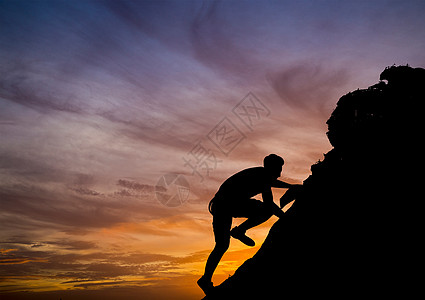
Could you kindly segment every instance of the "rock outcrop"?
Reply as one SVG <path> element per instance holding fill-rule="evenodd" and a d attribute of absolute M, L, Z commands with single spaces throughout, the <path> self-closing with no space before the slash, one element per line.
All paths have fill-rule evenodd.
<path fill-rule="evenodd" d="M 287 191 L 287 197 L 296 199 L 294 204 L 281 219 L 274 224 L 260 250 L 237 270 L 234 275 L 221 284 L 207 299 L 254 299 L 288 299 L 311 297 L 319 297 L 344 299 L 350 297 L 382 297 L 387 296 L 409 298 L 408 294 L 417 292 L 419 288 L 421 246 L 423 231 L 419 189 L 421 174 L 420 140 L 423 134 L 420 130 L 421 105 L 425 97 L 425 70 L 406 66 L 394 66 L 385 69 L 380 76 L 380 82 L 364 90 L 357 90 L 342 96 L 328 121 L 328 138 L 334 148 L 324 155 L 324 159 L 311 166 L 311 175 L 304 181 L 302 190 Z"/>

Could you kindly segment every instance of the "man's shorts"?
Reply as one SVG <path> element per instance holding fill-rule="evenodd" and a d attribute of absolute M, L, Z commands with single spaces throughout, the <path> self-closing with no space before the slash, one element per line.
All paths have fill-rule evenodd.
<path fill-rule="evenodd" d="M 225 215 L 233 217 L 243 217 L 247 218 L 261 214 L 266 213 L 266 209 L 265 205 L 262 201 L 254 199 L 246 199 L 240 200 L 228 199 L 222 199 L 215 197 L 211 200 L 211 207 L 210 211 L 213 216 L 217 215 L 221 216 Z"/>

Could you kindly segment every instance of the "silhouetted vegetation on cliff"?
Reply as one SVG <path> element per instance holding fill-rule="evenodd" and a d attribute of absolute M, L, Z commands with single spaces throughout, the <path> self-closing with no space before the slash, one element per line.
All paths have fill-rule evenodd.
<path fill-rule="evenodd" d="M 402 295 L 404 299 L 408 293 L 413 291 L 419 280 L 419 250 L 422 234 L 420 197 L 417 181 L 422 170 L 415 167 L 421 159 L 418 149 L 420 137 L 419 125 L 421 117 L 420 108 L 424 98 L 425 70 L 406 66 L 391 66 L 381 73 L 380 82 L 364 90 L 357 90 L 342 96 L 328 121 L 328 138 L 334 148 L 325 155 L 323 160 L 311 166 L 311 174 L 304 182 L 302 190 L 289 192 L 287 197 L 294 197 L 296 201 L 284 218 L 276 222 L 258 253 L 242 265 L 233 276 L 220 285 L 208 299 L 237 299 L 261 297 L 258 299 L 316 297 L 321 296 L 341 299 L 357 296 L 377 297 Z"/>

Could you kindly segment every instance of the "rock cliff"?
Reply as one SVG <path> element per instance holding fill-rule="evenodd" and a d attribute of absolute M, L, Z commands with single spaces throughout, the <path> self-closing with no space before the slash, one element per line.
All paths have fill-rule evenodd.
<path fill-rule="evenodd" d="M 324 155 L 324 159 L 311 166 L 311 175 L 304 181 L 302 189 L 286 192 L 288 200 L 294 198 L 295 202 L 282 219 L 274 224 L 260 250 L 237 270 L 234 275 L 217 287 L 207 299 L 254 299 L 279 299 L 313 297 L 331 298 L 400 296 L 404 298 L 420 286 L 418 275 L 422 271 L 419 265 L 421 254 L 423 231 L 420 195 L 421 161 L 419 141 L 423 135 L 421 131 L 421 105 L 425 97 L 425 69 L 406 66 L 387 67 L 381 74 L 379 83 L 369 87 L 351 92 L 341 97 L 329 119 L 327 136 L 334 148 Z"/>

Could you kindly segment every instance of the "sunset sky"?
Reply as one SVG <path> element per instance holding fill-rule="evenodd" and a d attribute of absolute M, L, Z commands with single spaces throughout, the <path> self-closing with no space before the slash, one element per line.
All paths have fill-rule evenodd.
<path fill-rule="evenodd" d="M 326 122 L 340 96 L 358 88 L 365 88 L 377 82 L 381 71 L 387 66 L 398 64 L 425 67 L 425 1 L 168 1 L 0 1 L 0 299 L 142 299 L 200 299 L 203 293 L 196 285 L 214 241 L 207 204 L 224 179 L 243 168 L 261 165 L 263 157 L 273 152 L 285 158 L 281 180 L 299 184 L 310 175 L 310 166 L 332 148 L 326 137 Z M 275 218 L 248 232 L 259 245 L 250 249 L 234 239 L 214 278 L 215 285 L 234 273 L 236 268 L 256 252 Z M 275 202 L 284 191 L 274 190 Z"/>

